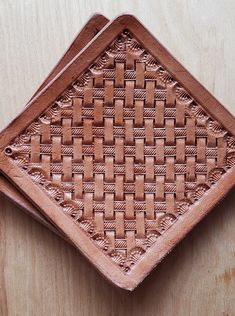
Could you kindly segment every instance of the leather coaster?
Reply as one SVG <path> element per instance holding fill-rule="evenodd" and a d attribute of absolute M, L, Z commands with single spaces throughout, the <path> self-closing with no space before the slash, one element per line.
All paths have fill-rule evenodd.
<path fill-rule="evenodd" d="M 45 215 L 59 227 L 107 279 L 119 286 L 132 291 L 143 279 L 186 233 L 235 185 L 235 119 L 205 88 L 201 86 L 133 16 L 123 15 L 111 22 L 76 57 L 29 105 L 0 135 L 0 168 Z"/>
<path fill-rule="evenodd" d="M 103 27 L 107 24 L 109 20 L 101 14 L 94 14 L 88 21 L 77 36 L 63 56 L 42 84 L 35 93 L 31 99 L 37 95 L 62 69 L 70 62 Z M 11 200 L 21 208 L 28 214 L 51 230 L 65 239 L 68 239 L 62 233 L 47 220 L 44 216 L 33 204 L 29 202 L 27 198 L 23 195 L 2 175 L 0 175 L 0 192 Z"/>

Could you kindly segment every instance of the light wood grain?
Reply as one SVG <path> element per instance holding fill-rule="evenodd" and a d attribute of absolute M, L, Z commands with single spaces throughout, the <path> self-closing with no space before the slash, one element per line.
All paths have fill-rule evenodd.
<path fill-rule="evenodd" d="M 23 213 L 3 198 L 0 199 L 0 316 L 57 315 L 113 316 L 126 315 L 130 316 L 175 315 L 206 315 L 235 315 L 234 295 L 235 291 L 235 191 L 233 190 L 219 206 L 183 240 L 132 294 L 116 288 L 106 282 L 82 256 L 74 248 Z M 111 19 L 121 13 L 126 12 L 135 14 L 152 32 L 190 71 L 198 79 L 235 115 L 234 85 L 235 79 L 235 1 L 197 1 L 193 0 L 177 1 L 136 1 L 42 0 L 0 0 L 0 84 L 1 108 L 0 123 L 3 128 L 22 108 L 54 65 L 91 14 L 99 11 Z"/>

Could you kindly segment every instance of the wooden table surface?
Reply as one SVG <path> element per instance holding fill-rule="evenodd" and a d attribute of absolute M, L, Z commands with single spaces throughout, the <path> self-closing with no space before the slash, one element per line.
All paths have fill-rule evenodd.
<path fill-rule="evenodd" d="M 118 289 L 107 283 L 81 255 L 77 250 L 36 222 L 4 198 L 0 198 L 0 316 L 64 315 L 107 316 L 134 316 L 166 315 L 235 316 L 235 190 L 233 190 L 163 261 L 133 293 Z M 102 13 L 111 19 L 124 12 L 135 14 L 169 50 L 200 81 L 235 115 L 235 17 L 235 1 L 155 0 L 151 1 L 121 0 L 0 0 L 0 125 L 2 129 L 20 111 L 71 42 L 88 18 L 95 12 Z"/>

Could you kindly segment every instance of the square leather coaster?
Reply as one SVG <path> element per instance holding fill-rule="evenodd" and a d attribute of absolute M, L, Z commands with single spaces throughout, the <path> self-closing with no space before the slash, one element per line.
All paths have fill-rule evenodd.
<path fill-rule="evenodd" d="M 0 169 L 58 227 L 109 280 L 122 288 L 133 290 L 143 279 L 186 233 L 233 187 L 235 180 L 235 119 L 205 88 L 201 86 L 133 16 L 123 15 L 109 23 L 76 57 L 29 105 L 0 135 Z"/>
<path fill-rule="evenodd" d="M 45 80 L 34 94 L 31 99 L 37 95 L 61 70 L 65 67 L 67 63 L 71 61 L 92 38 L 107 24 L 109 20 L 101 14 L 94 14 L 88 21 L 74 40 L 68 49 L 60 60 L 53 69 Z M 0 192 L 11 200 L 21 208 L 28 214 L 54 232 L 62 237 L 68 241 L 64 234 L 58 230 L 58 228 L 54 227 L 53 223 L 50 223 L 46 217 L 20 192 L 18 191 L 16 187 L 11 184 L 3 175 L 0 175 Z"/>

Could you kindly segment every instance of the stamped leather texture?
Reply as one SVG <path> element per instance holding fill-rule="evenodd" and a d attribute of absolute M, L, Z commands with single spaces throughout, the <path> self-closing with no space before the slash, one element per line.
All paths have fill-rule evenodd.
<path fill-rule="evenodd" d="M 5 156 L 52 201 L 59 211 L 63 211 L 72 224 L 80 228 L 87 240 L 94 244 L 97 249 L 93 263 L 100 254 L 115 264 L 109 267 L 103 264 L 103 274 L 106 269 L 112 281 L 112 267 L 116 266 L 121 276 L 130 282 L 122 287 L 133 288 L 130 279 L 136 286 L 149 271 L 148 255 L 157 243 L 164 243 L 164 235 L 173 231 L 175 226 L 179 231 L 182 224 L 182 231 L 172 243 L 184 236 L 185 230 L 183 223 L 185 214 L 189 214 L 206 195 L 215 200 L 213 188 L 217 186 L 229 176 L 227 187 L 234 185 L 234 176 L 231 172 L 235 164 L 235 139 L 230 127 L 227 127 L 212 116 L 206 105 L 199 103 L 182 82 L 180 75 L 174 74 L 155 56 L 150 52 L 152 49 L 139 40 L 133 29 L 129 30 L 128 26 L 121 31 L 95 60 L 78 77 L 74 78 L 62 93 L 16 137 L 5 146 L 4 151 Z M 145 257 L 145 267 L 141 277 L 132 280 L 131 274 Z M 211 207 L 212 203 L 204 205 L 205 213 Z M 166 245 L 163 257 L 170 249 Z M 46 212 L 46 204 L 42 211 Z"/>
<path fill-rule="evenodd" d="M 56 77 L 56 76 L 79 52 L 108 22 L 107 18 L 100 14 L 96 14 L 92 16 L 79 33 L 63 56 L 53 69 L 45 80 L 36 91 L 31 99 L 35 97 L 51 80 Z M 57 227 L 54 227 L 53 223 L 50 223 L 46 217 L 22 194 L 2 175 L 0 175 L 0 192 L 11 200 L 28 214 L 55 233 L 68 241 L 69 241 L 61 231 L 59 231 Z"/>

